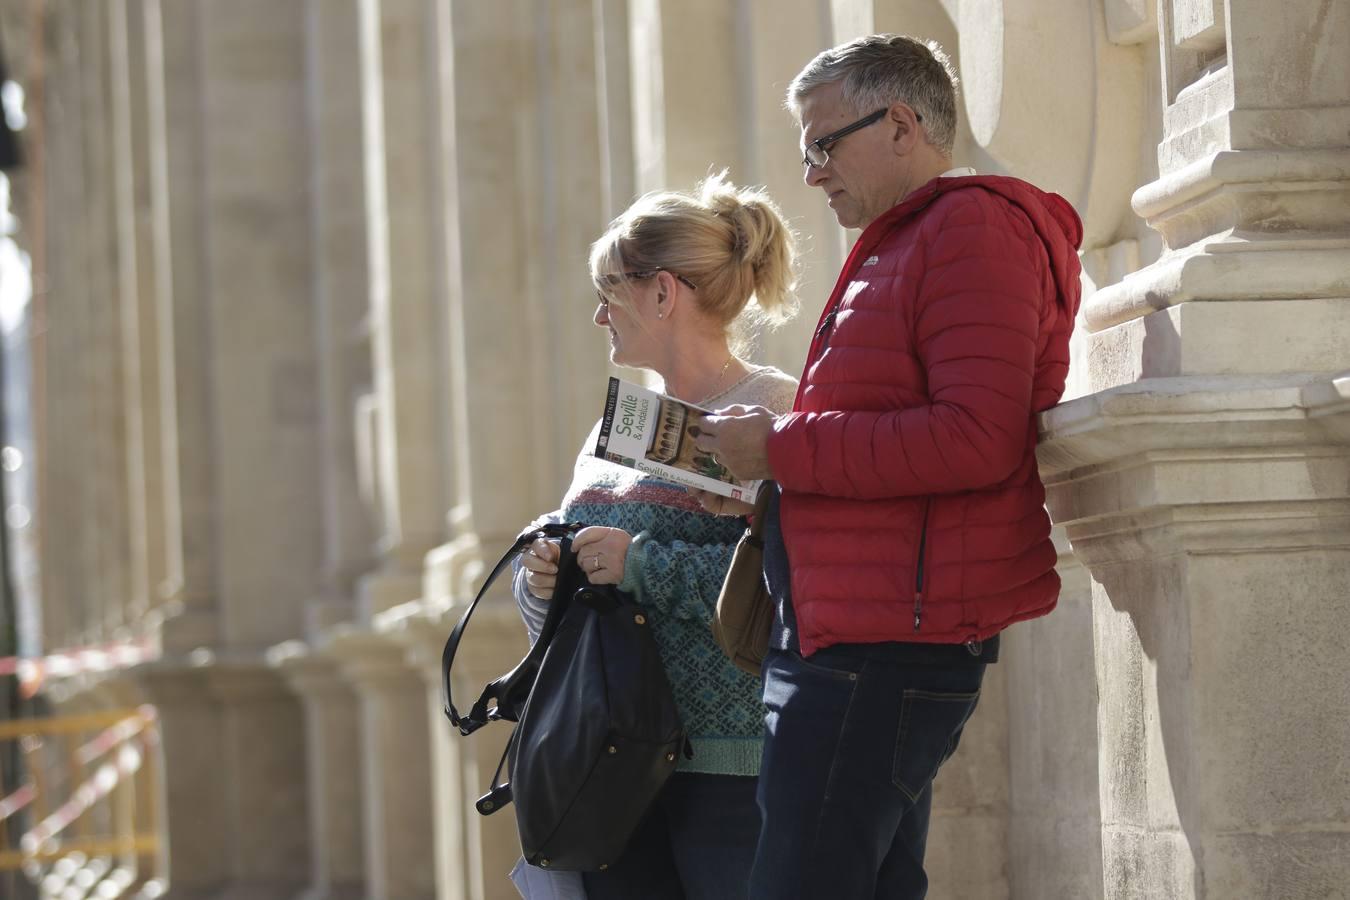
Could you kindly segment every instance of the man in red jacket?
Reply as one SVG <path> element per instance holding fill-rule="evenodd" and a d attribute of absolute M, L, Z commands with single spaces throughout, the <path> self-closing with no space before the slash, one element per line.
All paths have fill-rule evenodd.
<path fill-rule="evenodd" d="M 1060 585 L 1035 455 L 1035 414 L 1057 402 L 1064 390 L 1070 334 L 1079 301 L 1079 219 L 1066 201 L 1013 178 L 980 176 L 951 162 L 956 120 L 955 74 L 940 47 L 903 37 L 875 34 L 819 54 L 789 88 L 788 104 L 800 120 L 806 184 L 822 189 L 841 226 L 863 229 L 820 316 L 792 413 L 776 416 L 761 408 L 729 407 L 701 443 L 739 477 L 774 478 L 780 486 L 766 514 L 765 574 L 779 609 L 764 670 L 767 735 L 758 793 L 765 821 L 749 892 L 758 900 L 785 898 L 923 898 L 928 887 L 923 861 L 933 778 L 954 749 L 976 704 L 985 667 L 997 660 L 1000 631 L 1014 622 L 1050 612 Z"/>

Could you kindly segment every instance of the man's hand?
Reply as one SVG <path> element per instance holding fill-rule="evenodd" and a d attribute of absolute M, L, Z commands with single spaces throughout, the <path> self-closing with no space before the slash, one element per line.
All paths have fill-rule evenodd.
<path fill-rule="evenodd" d="M 704 510 L 715 515 L 728 516 L 745 516 L 753 512 L 754 508 L 752 504 L 707 491 L 690 488 L 689 492 L 697 499 Z"/>
<path fill-rule="evenodd" d="M 719 463 L 727 468 L 735 478 L 746 480 L 773 478 L 767 456 L 767 440 L 776 418 L 773 412 L 762 406 L 735 405 L 715 411 L 713 415 L 704 417 L 698 424 L 699 432 L 695 446 L 709 454 Z"/>

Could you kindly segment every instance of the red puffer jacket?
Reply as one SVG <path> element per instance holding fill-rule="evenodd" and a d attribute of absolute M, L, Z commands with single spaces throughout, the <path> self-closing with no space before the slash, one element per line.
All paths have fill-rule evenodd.
<path fill-rule="evenodd" d="M 1054 405 L 1063 393 L 1069 358 L 1068 345 L 1080 297 L 1080 220 L 1066 200 L 1009 177 L 936 178 L 866 228 L 853 249 L 822 316 L 807 359 L 793 412 L 779 418 L 767 444 L 770 465 L 783 490 L 779 515 L 791 569 L 792 595 L 803 655 L 836 643 L 908 642 L 957 643 L 989 637 L 1016 621 L 1048 613 L 1056 603 L 1060 585 L 1035 455 L 1035 413 Z"/>

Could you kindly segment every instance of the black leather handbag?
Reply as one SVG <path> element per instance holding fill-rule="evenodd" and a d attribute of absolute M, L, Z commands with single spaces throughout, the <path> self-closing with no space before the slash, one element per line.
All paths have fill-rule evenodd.
<path fill-rule="evenodd" d="M 675 768 L 678 754 L 690 749 L 645 611 L 612 586 L 592 586 L 580 567 L 570 541 L 581 525 L 546 525 L 522 533 L 492 571 L 444 645 L 442 668 L 446 715 L 465 737 L 493 720 L 518 722 L 486 793 L 475 803 L 479 814 L 489 815 L 514 802 L 523 856 L 530 864 L 559 870 L 600 871 L 617 860 L 640 821 Z M 559 576 L 539 638 L 517 667 L 488 684 L 467 714 L 461 715 L 452 701 L 451 665 L 471 615 L 489 588 L 514 557 L 540 537 L 560 540 Z M 510 782 L 502 782 L 502 769 L 509 764 Z"/>

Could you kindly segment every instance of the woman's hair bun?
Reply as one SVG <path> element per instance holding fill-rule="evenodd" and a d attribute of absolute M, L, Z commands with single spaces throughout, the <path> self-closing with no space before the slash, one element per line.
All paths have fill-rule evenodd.
<path fill-rule="evenodd" d="M 751 266 L 754 299 L 760 311 L 772 320 L 783 320 L 795 312 L 795 258 L 793 236 L 777 206 L 763 190 L 734 186 L 724 170 L 708 177 L 700 185 L 697 192 L 702 202 L 720 219 L 726 223 L 727 239 L 733 261 Z"/>

